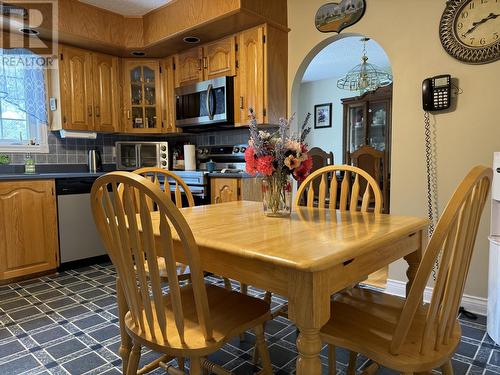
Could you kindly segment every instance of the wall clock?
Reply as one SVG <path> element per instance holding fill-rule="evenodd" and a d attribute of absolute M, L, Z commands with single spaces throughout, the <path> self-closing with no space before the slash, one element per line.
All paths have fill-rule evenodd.
<path fill-rule="evenodd" d="M 440 24 L 440 36 L 441 42 L 445 50 L 453 57 L 461 61 L 472 64 L 480 64 L 489 63 L 500 59 L 500 0 L 448 0 Z"/>

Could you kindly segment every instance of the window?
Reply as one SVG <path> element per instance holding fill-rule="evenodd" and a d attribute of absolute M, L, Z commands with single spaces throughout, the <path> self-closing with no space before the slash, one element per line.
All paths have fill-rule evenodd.
<path fill-rule="evenodd" d="M 36 66 L 37 55 L 25 49 L 0 49 L 0 152 L 48 152 L 47 139 L 47 110 L 46 106 L 47 98 L 46 91 L 45 66 Z"/>

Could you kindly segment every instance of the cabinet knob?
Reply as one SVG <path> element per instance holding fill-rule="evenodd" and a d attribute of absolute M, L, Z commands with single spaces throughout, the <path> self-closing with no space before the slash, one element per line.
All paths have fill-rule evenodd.
<path fill-rule="evenodd" d="M 95 113 L 96 117 L 100 117 L 100 106 L 96 106 L 95 109 Z"/>
<path fill-rule="evenodd" d="M 201 59 L 200 57 L 199 62 L 198 70 L 202 70 L 202 65 L 203 67 L 202 61 L 202 57 Z"/>
<path fill-rule="evenodd" d="M 127 110 L 126 115 L 127 115 L 127 119 L 128 119 L 132 118 L 130 117 L 131 113 L 130 110 Z"/>
<path fill-rule="evenodd" d="M 91 105 L 89 105 L 88 108 L 88 116 L 91 117 L 92 117 L 93 110 Z"/>
<path fill-rule="evenodd" d="M 208 68 L 208 59 L 207 57 L 203 57 L 203 68 L 206 69 Z"/>

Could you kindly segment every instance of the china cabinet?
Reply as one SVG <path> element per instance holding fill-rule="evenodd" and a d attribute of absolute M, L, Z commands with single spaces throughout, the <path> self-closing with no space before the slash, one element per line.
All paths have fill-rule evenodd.
<path fill-rule="evenodd" d="M 124 93 L 125 131 L 135 133 L 159 133 L 162 129 L 162 119 L 161 115 L 162 111 L 160 68 L 160 62 L 156 60 L 128 59 L 124 61 Z"/>
<path fill-rule="evenodd" d="M 351 155 L 362 148 L 364 146 L 368 146 L 376 151 L 383 152 L 380 176 L 372 176 L 379 179 L 379 183 L 382 189 L 388 193 L 384 193 L 384 212 L 388 212 L 389 208 L 388 200 L 389 194 L 390 182 L 391 138 L 392 87 L 392 84 L 359 96 L 342 99 L 343 109 L 343 148 L 344 162 L 351 165 L 353 162 Z"/>

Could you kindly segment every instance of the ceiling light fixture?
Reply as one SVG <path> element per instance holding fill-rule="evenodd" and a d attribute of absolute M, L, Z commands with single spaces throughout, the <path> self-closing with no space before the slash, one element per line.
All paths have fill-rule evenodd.
<path fill-rule="evenodd" d="M 131 55 L 138 57 L 141 57 L 146 55 L 147 54 L 143 51 L 133 51 L 132 50 Z"/>
<path fill-rule="evenodd" d="M 189 37 L 184 37 L 183 40 L 185 43 L 192 44 L 196 44 L 200 42 L 200 38 L 193 36 L 187 36 Z"/>
<path fill-rule="evenodd" d="M 353 68 L 342 78 L 337 81 L 337 87 L 341 89 L 352 91 L 358 91 L 362 94 L 369 91 L 372 91 L 380 87 L 391 84 L 393 78 L 391 74 L 381 69 L 376 65 L 368 63 L 368 58 L 366 54 L 366 43 L 370 38 L 364 37 L 359 41 L 363 42 L 363 54 L 361 58 L 362 63 L 357 65 Z"/>
<path fill-rule="evenodd" d="M 31 28 L 23 28 L 19 29 L 20 32 L 26 35 L 39 35 L 39 31 L 36 30 Z"/>

